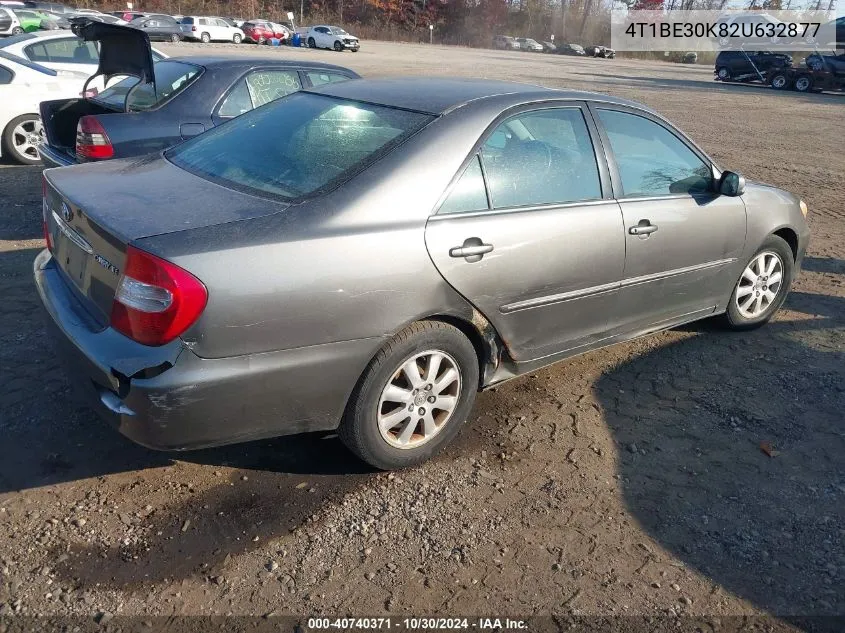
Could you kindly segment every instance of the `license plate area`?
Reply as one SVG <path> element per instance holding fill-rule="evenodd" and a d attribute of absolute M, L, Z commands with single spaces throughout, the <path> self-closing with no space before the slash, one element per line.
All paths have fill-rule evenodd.
<path fill-rule="evenodd" d="M 54 213 L 54 220 L 59 230 L 54 256 L 61 268 L 78 289 L 84 292 L 88 273 L 87 268 L 93 254 L 93 248 L 74 229 L 70 227 L 59 217 Z"/>

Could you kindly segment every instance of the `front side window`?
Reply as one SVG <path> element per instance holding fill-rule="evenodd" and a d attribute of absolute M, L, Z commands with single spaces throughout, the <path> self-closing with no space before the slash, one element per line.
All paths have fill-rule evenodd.
<path fill-rule="evenodd" d="M 711 167 L 676 136 L 663 126 L 642 116 L 613 110 L 598 109 L 598 114 L 609 138 L 620 176 L 624 197 L 653 196 L 705 192 L 711 190 L 712 178 Z"/>
<path fill-rule="evenodd" d="M 553 108 L 522 113 L 508 119 L 498 126 L 482 147 L 482 157 L 493 208 L 499 208 L 564 203 L 597 199 L 602 197 L 598 168 L 592 144 L 583 114 L 580 108 Z"/>
<path fill-rule="evenodd" d="M 201 68 L 192 64 L 170 60 L 165 60 L 154 63 L 155 83 L 155 91 L 152 84 L 144 84 L 129 92 L 139 81 L 137 77 L 128 77 L 99 93 L 95 100 L 113 107 L 123 108 L 125 102 L 128 110 L 149 110 L 182 91 L 199 75 Z"/>
<path fill-rule="evenodd" d="M 478 156 L 476 156 L 469 164 L 437 212 L 442 214 L 461 213 L 484 210 L 488 209 L 488 204 L 484 180 Z"/>
<path fill-rule="evenodd" d="M 285 199 L 295 199 L 329 188 L 351 177 L 433 120 L 430 115 L 307 93 L 298 93 L 264 107 L 249 112 L 167 151 L 166 157 L 180 168 L 227 187 L 253 194 Z"/>

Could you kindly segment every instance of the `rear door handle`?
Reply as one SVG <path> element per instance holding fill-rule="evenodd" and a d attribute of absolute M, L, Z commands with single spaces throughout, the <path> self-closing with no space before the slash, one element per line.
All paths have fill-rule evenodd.
<path fill-rule="evenodd" d="M 649 220 L 643 219 L 635 226 L 629 227 L 629 234 L 634 235 L 646 237 L 652 233 L 656 232 L 659 228 L 655 225 L 652 225 Z"/>
<path fill-rule="evenodd" d="M 464 258 L 468 263 L 473 263 L 481 260 L 485 254 L 491 252 L 495 249 L 492 244 L 484 244 L 481 239 L 476 237 L 472 237 L 465 240 L 462 246 L 458 247 L 454 247 L 449 250 L 449 256 L 456 258 Z"/>

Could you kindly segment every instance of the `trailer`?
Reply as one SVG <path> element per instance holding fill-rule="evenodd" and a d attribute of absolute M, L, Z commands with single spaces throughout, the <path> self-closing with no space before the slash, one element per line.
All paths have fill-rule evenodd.
<path fill-rule="evenodd" d="M 775 70 L 769 78 L 769 83 L 775 90 L 785 90 L 789 89 L 801 92 L 845 91 L 845 74 L 835 73 L 828 70 L 816 69 L 805 67 L 793 67 Z"/>

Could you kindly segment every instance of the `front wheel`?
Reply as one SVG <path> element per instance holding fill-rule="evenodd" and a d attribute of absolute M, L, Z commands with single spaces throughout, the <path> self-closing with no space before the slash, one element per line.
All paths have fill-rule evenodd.
<path fill-rule="evenodd" d="M 35 165 L 41 162 L 38 146 L 42 139 L 43 128 L 39 114 L 27 114 L 15 118 L 8 124 L 3 132 L 2 139 L 4 149 L 6 154 L 11 156 L 20 163 L 27 165 Z"/>
<path fill-rule="evenodd" d="M 236 33 L 236 34 L 233 35 L 233 43 L 236 44 L 240 44 L 242 41 L 242 37 L 241 35 Z"/>
<path fill-rule="evenodd" d="M 342 52 L 344 48 L 342 43 L 339 41 L 335 41 L 333 46 L 335 51 L 340 52 Z"/>
<path fill-rule="evenodd" d="M 794 266 L 793 253 L 786 241 L 775 235 L 768 237 L 761 247 L 749 260 L 735 286 L 724 318 L 727 325 L 733 330 L 749 330 L 759 327 L 768 322 L 783 303 L 790 289 Z"/>
<path fill-rule="evenodd" d="M 338 432 L 341 439 L 349 449 L 370 465 L 385 470 L 405 468 L 425 461 L 441 450 L 458 432 L 472 408 L 479 382 L 479 363 L 474 347 L 462 332 L 451 325 L 438 321 L 420 321 L 409 326 L 385 344 L 368 366 L 352 394 Z"/>
<path fill-rule="evenodd" d="M 731 81 L 731 73 L 729 69 L 724 67 L 722 67 L 717 70 L 717 77 L 722 81 Z"/>

